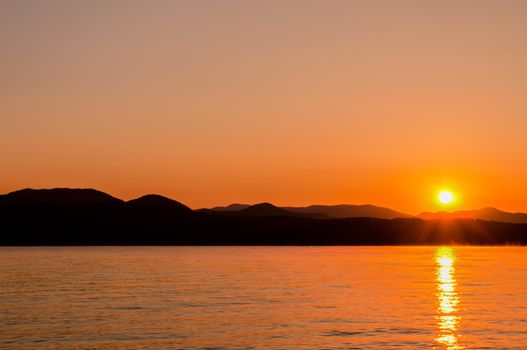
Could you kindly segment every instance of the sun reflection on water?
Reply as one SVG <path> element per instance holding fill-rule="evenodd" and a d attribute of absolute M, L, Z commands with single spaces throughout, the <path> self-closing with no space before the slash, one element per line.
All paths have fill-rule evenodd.
<path fill-rule="evenodd" d="M 438 305 L 437 309 L 438 327 L 439 333 L 436 341 L 447 349 L 452 350 L 464 348 L 458 344 L 458 329 L 460 318 L 457 314 L 459 301 L 459 297 L 456 291 L 455 266 L 456 257 L 453 248 L 447 247 L 439 247 L 436 252 L 436 260 L 437 268 L 436 272 L 437 290 L 437 299 Z"/>

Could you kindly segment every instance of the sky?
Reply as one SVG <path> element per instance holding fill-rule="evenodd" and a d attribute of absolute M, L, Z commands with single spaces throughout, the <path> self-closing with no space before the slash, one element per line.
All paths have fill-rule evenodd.
<path fill-rule="evenodd" d="M 527 1 L 500 0 L 456 1 L 200 1 L 97 1 L 17 1 L 0 1 L 0 194 L 24 188 L 76 187 L 98 189 L 127 200 L 149 193 L 161 194 L 196 208 L 237 203 L 271 202 L 277 205 L 371 203 L 410 213 L 440 209 L 434 195 L 446 187 L 458 195 L 455 209 L 475 209 L 491 205 L 508 211 L 527 211 Z"/>

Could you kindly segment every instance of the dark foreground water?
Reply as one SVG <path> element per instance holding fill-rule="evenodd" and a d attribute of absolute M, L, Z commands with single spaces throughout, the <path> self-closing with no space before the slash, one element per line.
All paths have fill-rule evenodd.
<path fill-rule="evenodd" d="M 127 247 L 0 248 L 0 349 L 341 349 L 506 348 L 527 349 L 527 248 L 511 247 Z"/>

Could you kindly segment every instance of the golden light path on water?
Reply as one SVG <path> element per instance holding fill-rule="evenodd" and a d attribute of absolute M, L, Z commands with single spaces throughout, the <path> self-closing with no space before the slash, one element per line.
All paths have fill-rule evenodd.
<path fill-rule="evenodd" d="M 454 249 L 449 247 L 439 247 L 436 252 L 436 260 L 437 268 L 436 272 L 437 290 L 437 301 L 438 305 L 437 309 L 438 327 L 438 336 L 436 340 L 439 344 L 445 346 L 448 350 L 462 349 L 463 347 L 458 344 L 458 330 L 460 318 L 457 314 L 459 301 L 459 297 L 456 288 L 457 285 L 455 277 L 455 265 L 456 259 Z"/>

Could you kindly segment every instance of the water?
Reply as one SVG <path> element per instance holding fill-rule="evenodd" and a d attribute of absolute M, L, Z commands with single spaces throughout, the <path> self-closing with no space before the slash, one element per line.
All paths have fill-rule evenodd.
<path fill-rule="evenodd" d="M 32 248 L 0 248 L 0 349 L 354 349 L 398 349 L 527 348 L 527 248 L 514 247 L 181 247 L 36 247 Z"/>

